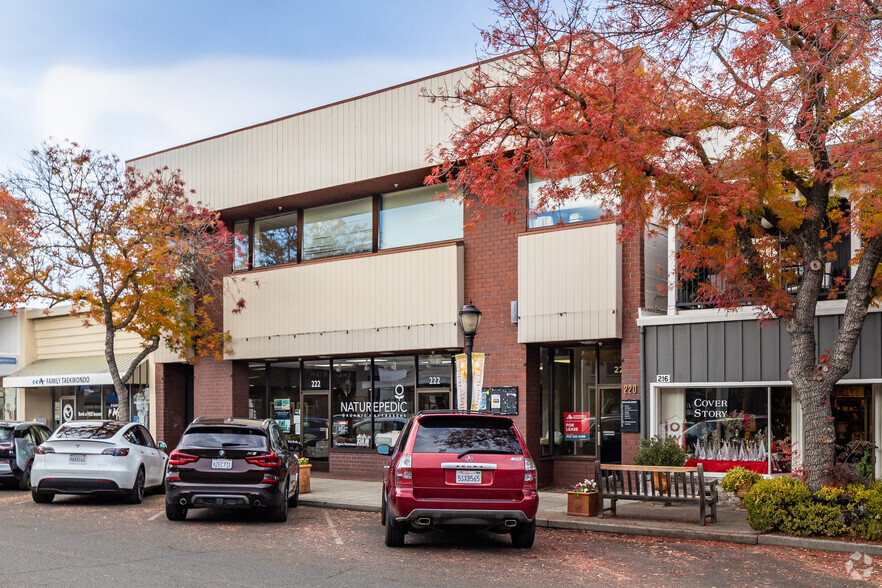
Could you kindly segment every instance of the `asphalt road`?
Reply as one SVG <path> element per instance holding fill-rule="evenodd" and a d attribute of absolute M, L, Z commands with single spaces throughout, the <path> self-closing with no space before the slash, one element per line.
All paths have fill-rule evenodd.
<path fill-rule="evenodd" d="M 83 497 L 61 497 L 49 505 L 35 505 L 27 492 L 0 489 L 0 586 L 79 587 L 133 586 L 493 586 L 607 586 L 611 584 L 634 586 L 836 586 L 853 584 L 845 567 L 849 555 L 761 546 L 739 546 L 720 543 L 621 536 L 575 531 L 540 529 L 532 550 L 512 549 L 509 538 L 490 534 L 434 533 L 407 536 L 404 549 L 386 549 L 378 514 L 304 507 L 295 509 L 286 524 L 265 522 L 245 511 L 191 511 L 186 522 L 166 521 L 162 496 L 150 495 L 137 507 L 112 500 Z M 878 561 L 878 570 L 869 576 L 869 584 L 882 583 L 882 561 Z M 861 561 L 855 569 L 865 569 Z"/>

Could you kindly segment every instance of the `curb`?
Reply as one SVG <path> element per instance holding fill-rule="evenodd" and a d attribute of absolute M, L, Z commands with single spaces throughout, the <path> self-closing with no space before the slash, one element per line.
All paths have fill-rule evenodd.
<path fill-rule="evenodd" d="M 717 532 L 710 530 L 696 530 L 604 524 L 585 521 L 567 521 L 536 517 L 537 527 L 565 530 L 578 530 L 611 534 L 665 538 L 710 541 L 735 544 L 772 546 L 840 553 L 852 553 L 857 552 L 874 556 L 882 556 L 882 545 L 855 543 L 823 539 L 785 536 L 781 535 L 731 532 Z M 318 499 L 303 499 L 302 494 L 298 505 L 321 508 L 330 508 L 366 512 L 380 512 L 381 508 L 377 506 L 329 501 Z"/>

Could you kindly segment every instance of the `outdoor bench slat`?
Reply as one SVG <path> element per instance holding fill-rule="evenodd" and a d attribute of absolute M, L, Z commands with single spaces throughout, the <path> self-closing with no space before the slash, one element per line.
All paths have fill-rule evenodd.
<path fill-rule="evenodd" d="M 705 481 L 702 463 L 692 467 L 641 466 L 616 464 L 603 464 L 595 462 L 595 475 L 600 496 L 601 509 L 598 517 L 603 518 L 605 512 L 609 511 L 612 515 L 616 515 L 616 503 L 618 499 L 649 501 L 695 503 L 699 505 L 699 524 L 703 526 L 709 517 L 713 523 L 717 523 L 717 480 Z M 604 508 L 604 499 L 609 499 L 610 507 Z M 656 486 L 660 484 L 664 487 L 664 492 Z"/>

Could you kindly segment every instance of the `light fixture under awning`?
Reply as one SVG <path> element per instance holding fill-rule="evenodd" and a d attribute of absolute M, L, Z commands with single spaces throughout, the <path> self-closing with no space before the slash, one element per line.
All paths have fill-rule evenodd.
<path fill-rule="evenodd" d="M 2 379 L 2 387 L 7 388 L 26 388 L 56 386 L 108 385 L 114 383 L 108 369 L 106 359 L 104 355 L 72 357 L 39 360 Z M 124 373 L 139 354 L 139 352 L 116 354 L 116 361 L 120 372 Z"/>

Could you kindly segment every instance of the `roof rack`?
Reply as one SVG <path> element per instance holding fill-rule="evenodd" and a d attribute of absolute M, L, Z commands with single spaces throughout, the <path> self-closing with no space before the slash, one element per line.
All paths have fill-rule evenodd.
<path fill-rule="evenodd" d="M 449 409 L 429 409 L 427 410 L 421 410 L 417 413 L 418 415 L 427 414 L 446 414 L 469 415 L 480 415 L 503 416 L 508 416 L 506 415 L 494 415 L 488 411 L 467 410 Z"/>
<path fill-rule="evenodd" d="M 200 422 L 206 420 L 207 417 L 203 416 L 199 416 L 192 421 L 194 423 Z"/>

